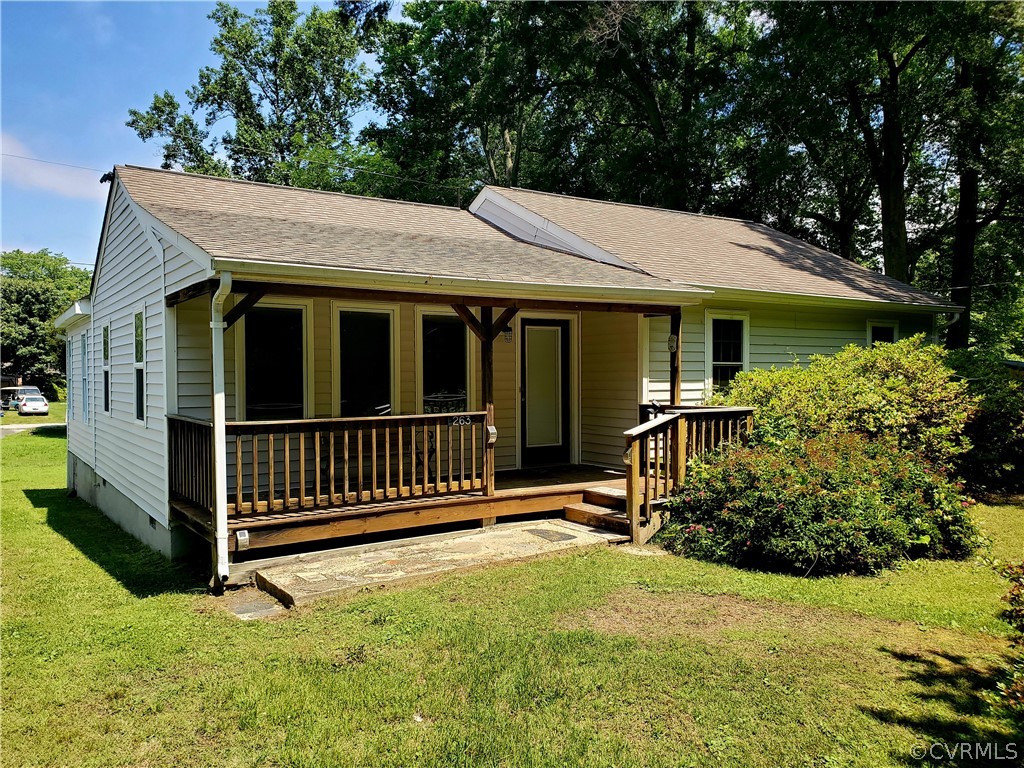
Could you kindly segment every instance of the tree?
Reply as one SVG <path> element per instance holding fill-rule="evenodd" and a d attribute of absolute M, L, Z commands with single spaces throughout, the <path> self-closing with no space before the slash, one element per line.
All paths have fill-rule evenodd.
<path fill-rule="evenodd" d="M 384 24 L 373 45 L 381 70 L 372 87 L 375 104 L 387 119 L 363 132 L 410 175 L 471 188 L 476 180 L 691 210 L 710 210 L 730 173 L 732 129 L 729 104 L 734 95 L 732 72 L 739 66 L 753 29 L 746 5 L 708 2 L 639 3 L 419 2 L 403 6 L 407 20 Z"/>
<path fill-rule="evenodd" d="M 882 260 L 886 274 L 905 282 L 913 281 L 914 263 L 908 248 L 907 200 L 907 169 L 928 141 L 935 107 L 940 101 L 940 81 L 936 76 L 945 57 L 944 32 L 948 19 L 945 12 L 932 3 L 847 3 L 836 2 L 811 4 L 766 3 L 762 10 L 772 21 L 771 35 L 776 39 L 775 49 L 791 63 L 788 70 L 803 73 L 787 83 L 797 89 L 792 94 L 807 112 L 847 114 L 856 128 L 860 152 L 872 179 L 880 216 Z"/>
<path fill-rule="evenodd" d="M 950 258 L 951 299 L 965 308 L 947 332 L 947 347 L 964 349 L 970 343 L 979 239 L 987 227 L 998 222 L 1024 223 L 1024 137 L 1019 127 L 1024 124 L 1024 84 L 1020 73 L 1024 72 L 1024 16 L 1017 5 L 1006 3 L 998 5 L 966 5 L 959 16 L 958 33 L 953 44 L 948 120 L 951 131 L 948 143 L 958 181 Z M 996 278 L 1019 274 L 1020 265 L 1004 261 L 1006 268 Z"/>
<path fill-rule="evenodd" d="M 7 251 L 0 254 L 0 314 L 4 318 L 0 330 L 0 367 L 4 374 L 23 377 L 27 383 L 35 385 L 52 394 L 56 385 L 62 386 L 65 369 L 64 344 L 53 323 L 57 316 L 76 300 L 88 294 L 91 280 L 90 271 L 72 266 L 64 256 L 45 249 L 35 252 Z"/>
<path fill-rule="evenodd" d="M 341 8 L 322 10 L 316 7 L 302 15 L 293 0 L 273 0 L 250 16 L 222 1 L 209 16 L 219 29 L 210 46 L 219 59 L 219 66 L 202 68 L 197 83 L 186 92 L 191 113 L 184 113 L 176 97 L 168 92 L 156 94 L 148 111 L 130 110 L 128 124 L 144 142 L 157 138 L 164 140 L 164 167 L 218 175 L 233 175 L 256 181 L 290 184 L 301 178 L 312 178 L 328 188 L 351 181 L 351 117 L 365 106 L 365 67 L 357 62 L 361 25 L 356 15 L 375 21 L 376 3 L 343 3 Z M 317 171 L 310 173 L 310 166 L 334 167 L 329 177 Z M 217 136 L 213 129 L 225 120 L 228 126 Z M 364 148 L 358 158 L 371 154 L 371 148 Z"/>

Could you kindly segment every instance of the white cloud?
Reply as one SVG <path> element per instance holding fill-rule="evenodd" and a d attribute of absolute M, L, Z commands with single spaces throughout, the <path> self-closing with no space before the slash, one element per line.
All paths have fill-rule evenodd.
<path fill-rule="evenodd" d="M 54 193 L 63 197 L 102 201 L 106 199 L 108 187 L 98 181 L 100 175 L 97 171 L 54 164 L 39 161 L 27 146 L 11 135 L 5 133 L 0 135 L 0 144 L 3 154 L 0 171 L 4 183 L 26 189 L 42 190 Z"/>
<path fill-rule="evenodd" d="M 100 10 L 96 4 L 88 2 L 83 2 L 76 5 L 77 17 L 82 24 L 82 30 L 88 33 L 97 46 L 104 47 L 110 44 L 115 36 L 115 25 L 113 19 L 107 14 Z"/>

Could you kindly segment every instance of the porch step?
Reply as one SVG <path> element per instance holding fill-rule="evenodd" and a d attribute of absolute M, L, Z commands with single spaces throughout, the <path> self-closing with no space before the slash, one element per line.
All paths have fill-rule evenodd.
<path fill-rule="evenodd" d="M 586 489 L 583 493 L 583 501 L 589 504 L 607 508 L 610 510 L 619 510 L 624 511 L 626 508 L 626 493 L 624 489 L 607 486 L 600 486 Z"/>
<path fill-rule="evenodd" d="M 564 514 L 567 520 L 596 528 L 604 529 L 627 536 L 630 534 L 629 523 L 623 511 L 585 502 L 565 505 L 563 508 Z"/>

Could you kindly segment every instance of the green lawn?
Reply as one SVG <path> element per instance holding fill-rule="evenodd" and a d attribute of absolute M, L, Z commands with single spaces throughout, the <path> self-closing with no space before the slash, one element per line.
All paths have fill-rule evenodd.
<path fill-rule="evenodd" d="M 243 623 L 221 610 L 197 577 L 137 545 L 94 510 L 64 493 L 64 439 L 45 430 L 2 441 L 2 469 L 3 765 L 250 766 L 883 766 L 924 765 L 911 757 L 911 747 L 938 742 L 1008 740 L 1015 734 L 985 701 L 991 669 L 1007 653 L 1006 626 L 998 619 L 1003 584 L 981 563 L 920 563 L 878 578 L 810 581 L 705 565 L 673 557 L 643 557 L 609 549 L 459 574 L 409 587 L 314 603 L 271 621 Z M 1024 509 L 1008 506 L 978 508 L 998 557 L 1024 555 Z"/>

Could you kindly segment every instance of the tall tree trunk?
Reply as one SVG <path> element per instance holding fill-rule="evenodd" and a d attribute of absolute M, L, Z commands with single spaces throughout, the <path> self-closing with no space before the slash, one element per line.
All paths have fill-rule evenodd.
<path fill-rule="evenodd" d="M 956 159 L 959 181 L 959 197 L 955 216 L 951 276 L 952 283 L 951 300 L 964 308 L 955 322 L 949 326 L 945 345 L 951 349 L 966 348 L 970 341 L 973 286 L 975 274 L 975 254 L 979 227 L 981 136 L 977 109 L 985 99 L 982 80 L 972 62 L 957 61 L 956 81 L 958 92 L 967 95 L 972 108 L 969 113 L 961 116 L 959 128 L 959 139 Z"/>
<path fill-rule="evenodd" d="M 906 204 L 905 189 L 905 135 L 901 111 L 900 71 L 891 53 L 887 51 L 883 57 L 889 73 L 882 81 L 882 119 L 880 156 L 876 173 L 879 191 L 884 265 L 886 274 L 900 281 L 909 282 L 911 278 L 907 246 Z"/>

